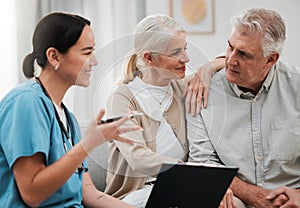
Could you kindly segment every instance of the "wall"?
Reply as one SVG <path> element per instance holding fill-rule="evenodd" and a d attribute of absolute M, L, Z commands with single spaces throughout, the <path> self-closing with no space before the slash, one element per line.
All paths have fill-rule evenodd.
<path fill-rule="evenodd" d="M 208 59 L 211 59 L 217 55 L 224 52 L 227 46 L 227 39 L 231 32 L 230 21 L 230 16 L 239 15 L 244 9 L 256 7 L 260 7 L 273 9 L 279 12 L 281 16 L 285 19 L 287 27 L 287 39 L 283 53 L 282 59 L 300 67 L 300 60 L 297 52 L 300 45 L 300 38 L 297 37 L 300 30 L 299 22 L 300 16 L 299 10 L 300 6 L 300 0 L 215 0 L 215 33 L 210 35 L 189 35 L 188 39 L 191 43 L 199 48 L 199 49 L 204 51 Z M 147 9 L 146 10 L 147 14 L 164 13 L 169 15 L 169 0 L 162 1 L 160 0 L 146 0 Z M 191 60 L 198 58 L 191 55 Z"/>
<path fill-rule="evenodd" d="M 15 6 L 14 2 L 6 1 L 2 1 L 1 6 L 2 12 L 0 12 L 0 19 L 2 20 L 0 23 L 1 30 L 0 37 L 1 50 L 0 51 L 0 61 L 1 65 L 0 70 L 1 74 L 0 79 L 0 99 L 11 89 L 10 86 L 15 86 L 18 82 L 18 75 L 13 69 L 17 68 L 17 58 L 15 52 L 17 47 L 16 44 L 16 19 L 14 15 L 16 13 Z"/>
<path fill-rule="evenodd" d="M 131 39 L 130 35 L 134 30 L 135 25 L 145 12 L 146 15 L 157 13 L 162 13 L 169 14 L 169 0 L 82 0 L 77 2 L 83 2 L 80 8 L 85 16 L 92 20 L 92 26 L 95 32 L 97 44 L 97 56 L 99 60 L 99 64 L 94 70 L 92 84 L 89 88 L 85 89 L 72 88 L 67 95 L 67 104 L 72 107 L 79 120 L 85 121 L 87 119 L 92 117 L 98 111 L 99 107 L 105 107 L 105 102 L 113 87 L 114 80 L 120 72 L 120 57 L 124 54 L 126 54 L 131 46 Z M 203 63 L 219 54 L 224 53 L 227 45 L 227 39 L 230 33 L 230 28 L 229 21 L 231 16 L 240 14 L 245 8 L 260 7 L 271 8 L 277 10 L 283 17 L 286 21 L 287 27 L 287 39 L 282 58 L 287 61 L 295 65 L 300 66 L 300 61 L 297 51 L 300 46 L 300 40 L 297 36 L 300 29 L 299 24 L 297 21 L 300 17 L 299 9 L 300 5 L 300 0 L 215 0 L 215 32 L 210 35 L 188 35 L 189 44 L 188 49 L 191 57 L 190 68 L 197 68 Z M 3 33 L 0 39 L 2 47 L 1 53 L 0 100 L 6 92 L 18 83 L 21 72 L 21 65 L 23 57 L 30 51 L 31 45 L 31 38 L 36 19 L 37 2 L 41 0 L 27 0 L 26 4 L 31 3 L 30 10 L 23 10 L 25 7 L 23 1 L 16 0 L 3 2 L 14 2 L 18 1 L 18 5 L 19 10 L 15 8 L 13 4 L 9 6 L 2 3 L 3 8 L 6 12 L 1 13 L 2 17 L 7 20 L 2 22 Z M 18 53 L 15 53 L 16 49 L 16 41 L 12 41 L 14 37 L 27 43 L 27 47 L 18 47 Z M 11 30 L 13 23 L 17 25 L 17 35 Z M 145 2 L 146 9 L 136 8 L 144 3 Z M 17 14 L 22 16 L 18 21 L 13 18 Z M 72 2 L 72 6 L 75 2 L 66 0 L 64 2 Z M 55 0 L 56 3 L 61 0 Z"/>

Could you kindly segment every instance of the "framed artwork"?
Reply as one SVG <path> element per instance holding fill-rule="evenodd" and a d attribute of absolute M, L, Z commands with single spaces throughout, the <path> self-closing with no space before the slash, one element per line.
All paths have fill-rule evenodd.
<path fill-rule="evenodd" d="M 215 7 L 214 9 L 215 0 L 170 0 L 170 16 L 183 25 L 186 30 L 188 34 L 210 34 L 214 33 L 215 27 Z"/>

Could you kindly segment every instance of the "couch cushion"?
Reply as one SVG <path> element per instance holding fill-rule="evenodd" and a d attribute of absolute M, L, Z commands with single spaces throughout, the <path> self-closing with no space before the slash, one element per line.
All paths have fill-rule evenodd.
<path fill-rule="evenodd" d="M 95 185 L 98 190 L 104 191 L 106 184 L 106 180 L 107 162 L 108 164 L 107 157 L 107 143 L 105 143 L 94 149 L 94 151 L 86 158 L 88 163 L 89 171 L 91 178 Z M 85 130 L 88 125 L 88 122 L 80 122 L 81 134 L 82 135 L 83 135 Z"/>
<path fill-rule="evenodd" d="M 105 143 L 100 146 L 94 149 L 94 150 L 87 158 L 88 165 L 89 169 L 89 172 L 94 183 L 98 190 L 104 191 L 106 185 L 106 181 L 107 161 L 107 143 Z"/>

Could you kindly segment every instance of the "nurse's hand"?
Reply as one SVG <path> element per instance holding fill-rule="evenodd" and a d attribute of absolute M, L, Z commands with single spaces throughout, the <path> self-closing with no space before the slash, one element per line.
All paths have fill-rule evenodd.
<path fill-rule="evenodd" d="M 121 126 L 132 117 L 132 112 L 127 115 L 116 121 L 115 121 L 108 123 L 101 123 L 101 119 L 102 119 L 105 113 L 105 109 L 101 109 L 99 113 L 95 119 L 89 125 L 82 138 L 81 143 L 85 149 L 89 152 L 96 147 L 107 141 L 118 140 L 116 141 L 125 142 L 131 144 L 133 143 L 133 141 L 125 138 L 120 137 L 119 135 L 130 131 L 140 130 L 142 128 L 139 126 Z"/>

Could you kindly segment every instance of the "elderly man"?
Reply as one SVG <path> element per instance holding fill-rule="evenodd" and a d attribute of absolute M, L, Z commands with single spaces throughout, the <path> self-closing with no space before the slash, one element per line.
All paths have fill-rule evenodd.
<path fill-rule="evenodd" d="M 235 196 L 240 199 L 245 205 L 237 205 L 237 207 L 251 206 L 256 207 L 300 207 L 300 76 L 300 69 L 284 63 L 279 60 L 286 36 L 285 22 L 277 12 L 265 9 L 249 9 L 242 15 L 233 18 L 233 28 L 232 33 L 228 40 L 228 47 L 226 53 L 226 69 L 215 73 L 211 81 L 209 105 L 196 117 L 187 116 L 188 124 L 188 135 L 190 146 L 190 161 L 212 163 L 219 165 L 238 166 L 240 170 L 230 186 Z"/>

